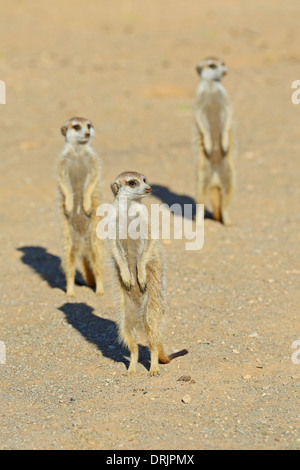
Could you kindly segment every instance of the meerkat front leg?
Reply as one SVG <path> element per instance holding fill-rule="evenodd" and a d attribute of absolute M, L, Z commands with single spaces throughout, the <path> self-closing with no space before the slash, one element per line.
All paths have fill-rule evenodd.
<path fill-rule="evenodd" d="M 110 244 L 113 256 L 117 265 L 118 265 L 120 276 L 123 283 L 127 290 L 131 290 L 132 287 L 135 283 L 133 274 L 131 273 L 124 253 L 122 248 L 118 242 L 116 241 L 118 240 L 111 239 Z"/>
<path fill-rule="evenodd" d="M 147 277 L 146 268 L 148 263 L 151 258 L 152 254 L 152 250 L 154 245 L 154 241 L 150 239 L 149 239 L 145 242 L 145 246 L 143 251 L 138 261 L 137 266 L 137 278 L 140 289 L 143 294 L 146 291 L 147 287 Z"/>
<path fill-rule="evenodd" d="M 222 130 L 221 139 L 221 144 L 222 150 L 225 155 L 227 154 L 229 149 L 231 138 L 232 117 L 232 113 L 227 113 L 225 120 L 224 126 Z"/>
<path fill-rule="evenodd" d="M 98 181 L 98 168 L 96 162 L 93 162 L 93 166 L 91 167 L 88 179 L 85 185 L 84 193 L 83 198 L 83 209 L 87 216 L 90 216 L 92 212 L 92 195 L 96 188 Z"/>
<path fill-rule="evenodd" d="M 74 205 L 73 194 L 72 189 L 69 183 L 63 167 L 63 162 L 61 161 L 58 165 L 58 184 L 64 198 L 64 206 L 65 214 L 69 217 L 71 214 L 73 210 Z"/>
<path fill-rule="evenodd" d="M 196 123 L 201 134 L 203 143 L 204 149 L 207 155 L 210 156 L 212 152 L 212 140 L 210 131 L 210 127 L 206 117 L 203 113 L 199 112 L 198 111 L 195 115 Z"/>

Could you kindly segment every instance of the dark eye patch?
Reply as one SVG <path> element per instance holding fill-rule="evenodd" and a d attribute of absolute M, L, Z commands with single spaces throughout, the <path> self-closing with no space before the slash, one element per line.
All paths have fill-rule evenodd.
<path fill-rule="evenodd" d="M 213 64 L 213 63 L 208 66 L 212 69 L 216 69 L 217 68 L 216 64 Z"/>
<path fill-rule="evenodd" d="M 90 129 L 91 127 L 90 123 L 89 125 L 88 123 L 87 128 Z"/>
<path fill-rule="evenodd" d="M 133 187 L 137 185 L 137 181 L 135 180 L 130 180 L 126 183 L 130 186 Z"/>
<path fill-rule="evenodd" d="M 81 126 L 79 125 L 74 125 L 73 128 L 77 131 L 81 130 Z"/>

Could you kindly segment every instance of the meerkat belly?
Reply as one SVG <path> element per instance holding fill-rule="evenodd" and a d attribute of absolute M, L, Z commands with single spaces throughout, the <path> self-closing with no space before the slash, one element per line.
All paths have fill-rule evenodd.
<path fill-rule="evenodd" d="M 134 278 L 135 282 L 131 289 L 128 293 L 128 296 L 138 304 L 136 305 L 140 305 L 142 301 L 143 295 L 140 290 L 137 279 L 137 266 L 139 258 L 139 255 L 143 247 L 143 240 L 138 239 L 136 240 L 129 238 L 122 241 L 122 245 L 125 252 L 128 263 L 128 267 Z"/>
<path fill-rule="evenodd" d="M 122 240 L 121 242 L 124 250 L 126 254 L 126 257 L 128 261 L 128 265 L 131 272 L 134 276 L 136 280 L 136 277 L 137 265 L 139 257 L 139 254 L 142 248 L 142 240 L 138 239 L 134 240 L 130 238 L 125 239 L 127 240 Z"/>
<path fill-rule="evenodd" d="M 218 95 L 212 97 L 212 99 L 207 103 L 206 110 L 206 114 L 209 125 L 212 143 L 212 151 L 209 159 L 211 163 L 214 167 L 218 167 L 223 159 L 223 155 L 221 147 L 222 121 L 224 111 Z"/>

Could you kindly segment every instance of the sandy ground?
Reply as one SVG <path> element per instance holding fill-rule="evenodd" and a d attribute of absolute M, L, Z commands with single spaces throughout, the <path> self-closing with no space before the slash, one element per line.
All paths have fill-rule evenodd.
<path fill-rule="evenodd" d="M 67 1 L 2 0 L 0 23 L 0 77 L 7 85 L 7 104 L 1 105 L 0 178 L 1 217 L 0 340 L 6 344 L 6 363 L 0 365 L 0 448 L 8 449 L 299 449 L 299 387 L 300 365 L 292 364 L 293 342 L 300 339 L 299 310 L 299 135 L 300 107 L 291 103 L 291 82 L 299 78 L 300 8 L 298 0 L 209 1 L 119 1 L 113 0 Z M 66 299 L 64 276 L 60 271 L 61 241 L 56 199 L 55 161 L 63 143 L 59 127 L 74 114 L 91 118 L 97 131 L 93 143 L 103 162 L 103 201 L 111 202 L 110 183 L 122 170 L 131 169 L 144 173 L 157 189 L 151 202 L 193 202 L 195 191 L 195 172 L 192 144 L 192 103 L 197 81 L 195 64 L 206 55 L 223 56 L 230 70 L 224 82 L 231 95 L 235 111 L 237 152 L 237 188 L 229 212 L 235 224 L 229 229 L 209 219 L 205 220 L 205 243 L 202 251 L 185 251 L 185 240 L 178 240 L 165 247 L 169 312 L 165 340 L 167 352 L 187 347 L 189 354 L 161 367 L 160 377 L 148 378 L 149 351 L 141 344 L 141 356 L 136 377 L 125 376 L 129 353 L 118 344 L 116 325 L 117 314 L 111 293 L 110 252 L 106 252 L 105 295 L 100 298 L 78 278 L 74 300 Z M 188 382 L 177 381 L 183 374 L 192 377 Z"/>

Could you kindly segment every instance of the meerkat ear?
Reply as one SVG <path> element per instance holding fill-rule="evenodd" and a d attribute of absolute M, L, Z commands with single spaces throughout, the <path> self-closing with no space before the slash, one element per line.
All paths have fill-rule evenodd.
<path fill-rule="evenodd" d="M 118 180 L 115 180 L 111 185 L 111 189 L 114 195 L 116 196 L 118 193 L 120 188 L 120 184 Z"/>
<path fill-rule="evenodd" d="M 198 63 L 196 66 L 196 70 L 199 75 L 201 75 L 202 69 L 201 63 Z"/>
<path fill-rule="evenodd" d="M 63 136 L 66 136 L 67 130 L 67 126 L 65 125 L 64 124 L 61 128 L 61 132 Z"/>

